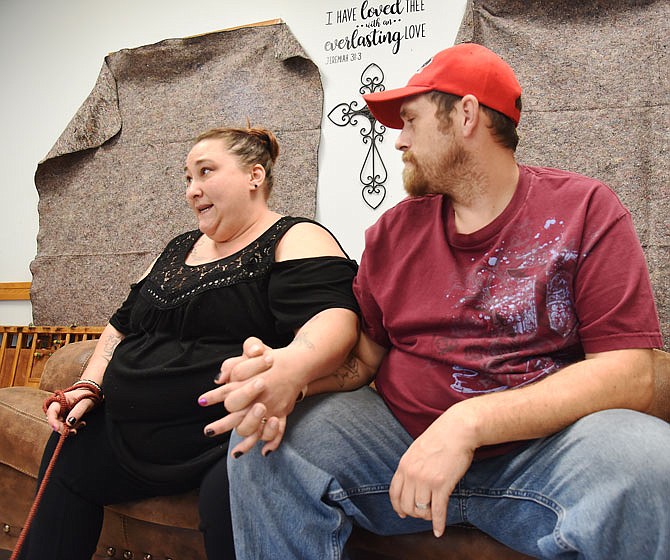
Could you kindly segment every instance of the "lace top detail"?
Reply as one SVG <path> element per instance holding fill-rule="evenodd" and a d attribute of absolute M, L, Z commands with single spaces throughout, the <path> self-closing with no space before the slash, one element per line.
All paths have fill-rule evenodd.
<path fill-rule="evenodd" d="M 170 242 L 155 264 L 146 281 L 144 291 L 159 308 L 168 308 L 180 305 L 185 300 L 205 291 L 254 280 L 267 274 L 273 265 L 276 243 L 288 229 L 298 222 L 309 221 L 304 218 L 282 217 L 259 237 L 244 248 L 232 255 L 215 261 L 198 265 L 186 265 L 186 258 L 196 242 L 203 234 L 198 230 L 190 231 L 178 236 Z"/>
<path fill-rule="evenodd" d="M 274 262 L 275 248 L 282 235 L 294 224 L 312 220 L 286 217 L 279 220 L 256 240 L 234 255 L 213 262 L 195 266 L 185 265 L 186 257 L 200 235 L 198 231 L 182 234 L 168 244 L 146 279 L 133 286 L 125 302 L 110 319 L 110 324 L 126 336 L 115 350 L 104 375 L 105 406 L 110 444 L 127 469 L 148 480 L 159 482 L 175 482 L 201 475 L 226 454 L 229 433 L 210 438 L 203 437 L 202 428 L 225 414 L 223 407 L 202 407 L 197 404 L 198 396 L 215 387 L 213 379 L 225 359 L 242 354 L 243 341 L 254 335 L 277 349 L 290 343 L 296 330 L 321 311 L 332 308 L 358 309 L 351 287 L 357 267 L 355 262 L 341 257 L 322 256 Z"/>

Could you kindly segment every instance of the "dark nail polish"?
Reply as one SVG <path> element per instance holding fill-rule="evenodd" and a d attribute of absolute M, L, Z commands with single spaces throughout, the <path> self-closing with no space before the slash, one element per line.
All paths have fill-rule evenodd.
<path fill-rule="evenodd" d="M 67 423 L 69 426 L 73 426 L 75 425 L 77 420 L 76 419 L 75 417 L 71 417 L 67 419 Z"/>
<path fill-rule="evenodd" d="M 238 451 L 233 454 L 233 455 L 235 459 L 236 459 L 242 456 L 244 452 Z"/>
<path fill-rule="evenodd" d="M 215 431 L 213 429 L 209 428 L 205 430 L 205 435 L 209 437 L 211 437 L 215 435 Z"/>

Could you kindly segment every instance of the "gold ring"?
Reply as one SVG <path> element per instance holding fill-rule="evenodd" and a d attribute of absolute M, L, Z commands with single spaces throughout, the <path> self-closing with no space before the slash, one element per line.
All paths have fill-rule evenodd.
<path fill-rule="evenodd" d="M 261 425 L 265 425 L 267 423 L 267 419 L 266 417 L 262 417 L 260 421 Z"/>
<path fill-rule="evenodd" d="M 417 510 L 426 510 L 429 508 L 430 504 L 415 502 L 415 506 Z"/>

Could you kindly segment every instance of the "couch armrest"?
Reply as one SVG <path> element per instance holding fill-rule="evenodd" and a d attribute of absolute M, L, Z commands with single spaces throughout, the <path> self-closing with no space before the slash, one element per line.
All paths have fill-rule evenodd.
<path fill-rule="evenodd" d="M 49 394 L 32 387 L 15 386 L 11 387 L 0 388 L 0 463 L 8 466 L 31 477 L 36 479 L 43 448 L 52 431 L 47 422 L 41 405 Z"/>
<path fill-rule="evenodd" d="M 51 392 L 71 386 L 74 382 L 80 378 L 93 352 L 98 341 L 96 340 L 87 340 L 67 344 L 58 349 L 47 361 L 40 380 L 39 388 L 43 390 Z"/>
<path fill-rule="evenodd" d="M 654 350 L 654 357 L 655 383 L 655 390 L 654 399 L 650 407 L 647 411 L 650 414 L 659 417 L 670 423 L 670 354 L 661 350 Z"/>

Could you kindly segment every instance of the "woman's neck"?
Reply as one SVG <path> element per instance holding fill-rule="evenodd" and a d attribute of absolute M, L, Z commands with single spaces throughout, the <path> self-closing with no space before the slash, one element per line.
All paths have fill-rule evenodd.
<path fill-rule="evenodd" d="M 215 261 L 233 255 L 254 241 L 279 219 L 281 215 L 268 210 L 250 222 L 242 224 L 230 232 L 220 235 L 215 238 L 204 234 L 196 241 L 186 260 L 187 264 L 202 264 Z"/>

